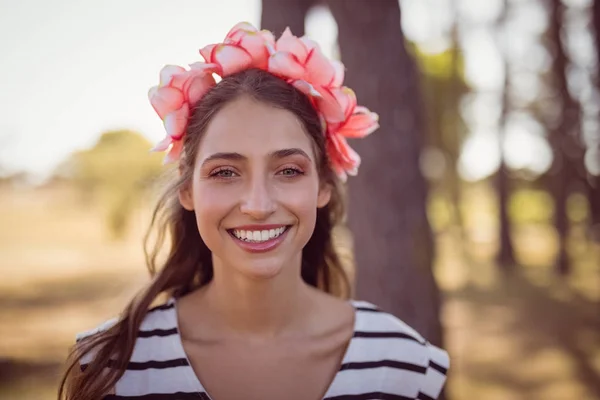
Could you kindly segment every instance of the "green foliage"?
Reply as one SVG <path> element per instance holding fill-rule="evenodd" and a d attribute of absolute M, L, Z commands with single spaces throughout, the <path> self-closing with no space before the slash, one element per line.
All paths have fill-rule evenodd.
<path fill-rule="evenodd" d="M 421 51 L 418 46 L 413 46 L 412 51 L 420 71 L 422 92 L 426 112 L 427 144 L 439 149 L 449 157 L 451 165 L 455 165 L 460 153 L 463 140 L 467 132 L 466 124 L 461 117 L 461 102 L 464 95 L 470 91 L 464 77 L 464 60 L 459 48 L 451 47 L 441 52 L 432 54 Z M 452 174 L 455 171 L 448 171 Z"/>
<path fill-rule="evenodd" d="M 62 166 L 63 171 L 67 170 L 72 180 L 88 200 L 98 200 L 107 213 L 107 225 L 114 238 L 121 238 L 126 233 L 130 216 L 145 194 L 149 186 L 162 172 L 162 161 L 163 155 L 158 153 L 149 153 L 152 144 L 140 134 L 129 130 L 116 130 L 102 134 L 95 146 L 90 149 L 75 153 L 66 164 Z"/>

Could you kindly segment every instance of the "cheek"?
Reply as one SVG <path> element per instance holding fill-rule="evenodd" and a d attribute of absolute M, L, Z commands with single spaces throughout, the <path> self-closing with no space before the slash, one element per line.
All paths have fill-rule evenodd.
<path fill-rule="evenodd" d="M 282 203 L 301 220 L 300 222 L 305 225 L 308 224 L 313 225 L 316 218 L 318 189 L 316 185 L 300 185 L 296 186 L 292 185 L 291 186 L 281 190 L 281 195 Z"/>
<path fill-rule="evenodd" d="M 193 197 L 194 206 L 201 234 L 205 234 L 208 228 L 212 228 L 217 223 L 222 220 L 235 204 L 235 196 L 225 190 L 213 190 L 207 185 L 198 184 L 193 190 Z"/>

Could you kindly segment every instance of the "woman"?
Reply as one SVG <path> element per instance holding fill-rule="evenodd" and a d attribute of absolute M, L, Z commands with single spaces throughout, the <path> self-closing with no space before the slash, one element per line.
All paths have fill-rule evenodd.
<path fill-rule="evenodd" d="M 167 161 L 178 161 L 179 176 L 166 190 L 154 213 L 153 226 L 158 226 L 158 239 L 147 258 L 153 280 L 127 307 L 119 318 L 79 336 L 70 367 L 61 384 L 59 398 L 84 400 L 109 399 L 436 399 L 445 382 L 448 359 L 446 352 L 431 345 L 405 323 L 365 302 L 348 301 L 350 283 L 333 243 L 332 232 L 344 222 L 340 182 L 358 169 L 359 159 L 343 138 L 365 136 L 377 128 L 377 115 L 358 105 L 352 91 L 342 86 L 343 65 L 325 58 L 313 41 L 294 37 L 288 30 L 276 41 L 269 32 L 259 31 L 247 23 L 239 23 L 228 34 L 224 42 L 201 49 L 205 62 L 192 64 L 189 69 L 167 65 L 161 72 L 161 83 L 150 91 L 150 102 L 164 122 L 168 135 L 155 149 L 168 150 Z M 172 242 L 166 261 L 157 269 L 158 255 L 168 233 Z M 148 310 L 163 294 L 168 300 Z M 223 78 L 217 85 L 214 74 Z"/>

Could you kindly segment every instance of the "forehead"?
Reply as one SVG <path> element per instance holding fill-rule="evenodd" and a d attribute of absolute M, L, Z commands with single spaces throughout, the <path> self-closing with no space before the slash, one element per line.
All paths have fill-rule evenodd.
<path fill-rule="evenodd" d="M 291 148 L 301 148 L 314 159 L 312 140 L 304 130 L 300 121 L 292 112 L 253 100 L 247 97 L 241 97 L 229 103 L 216 113 L 209 124 L 200 144 L 198 155 L 199 161 L 213 153 L 224 152 L 236 152 L 250 157 L 263 155 L 277 150 Z"/>

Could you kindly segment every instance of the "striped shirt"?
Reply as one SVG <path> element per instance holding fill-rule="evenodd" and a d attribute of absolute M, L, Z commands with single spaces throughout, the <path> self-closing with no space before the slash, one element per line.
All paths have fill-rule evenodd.
<path fill-rule="evenodd" d="M 404 322 L 392 315 L 381 311 L 371 303 L 360 301 L 351 301 L 356 311 L 354 334 L 348 346 L 340 368 L 327 391 L 324 400 L 368 400 L 379 399 L 410 400 L 428 400 L 437 398 L 444 385 L 449 364 L 448 354 L 443 350 L 431 344 Z M 131 359 L 123 376 L 116 383 L 115 394 L 106 396 L 104 400 L 211 400 L 192 368 L 184 350 L 179 333 L 175 300 L 171 298 L 163 305 L 150 309 L 140 328 Z M 77 334 L 77 341 L 109 328 L 116 320 L 110 320 L 93 330 Z M 82 361 L 83 365 L 88 363 L 94 355 L 88 354 Z"/>

